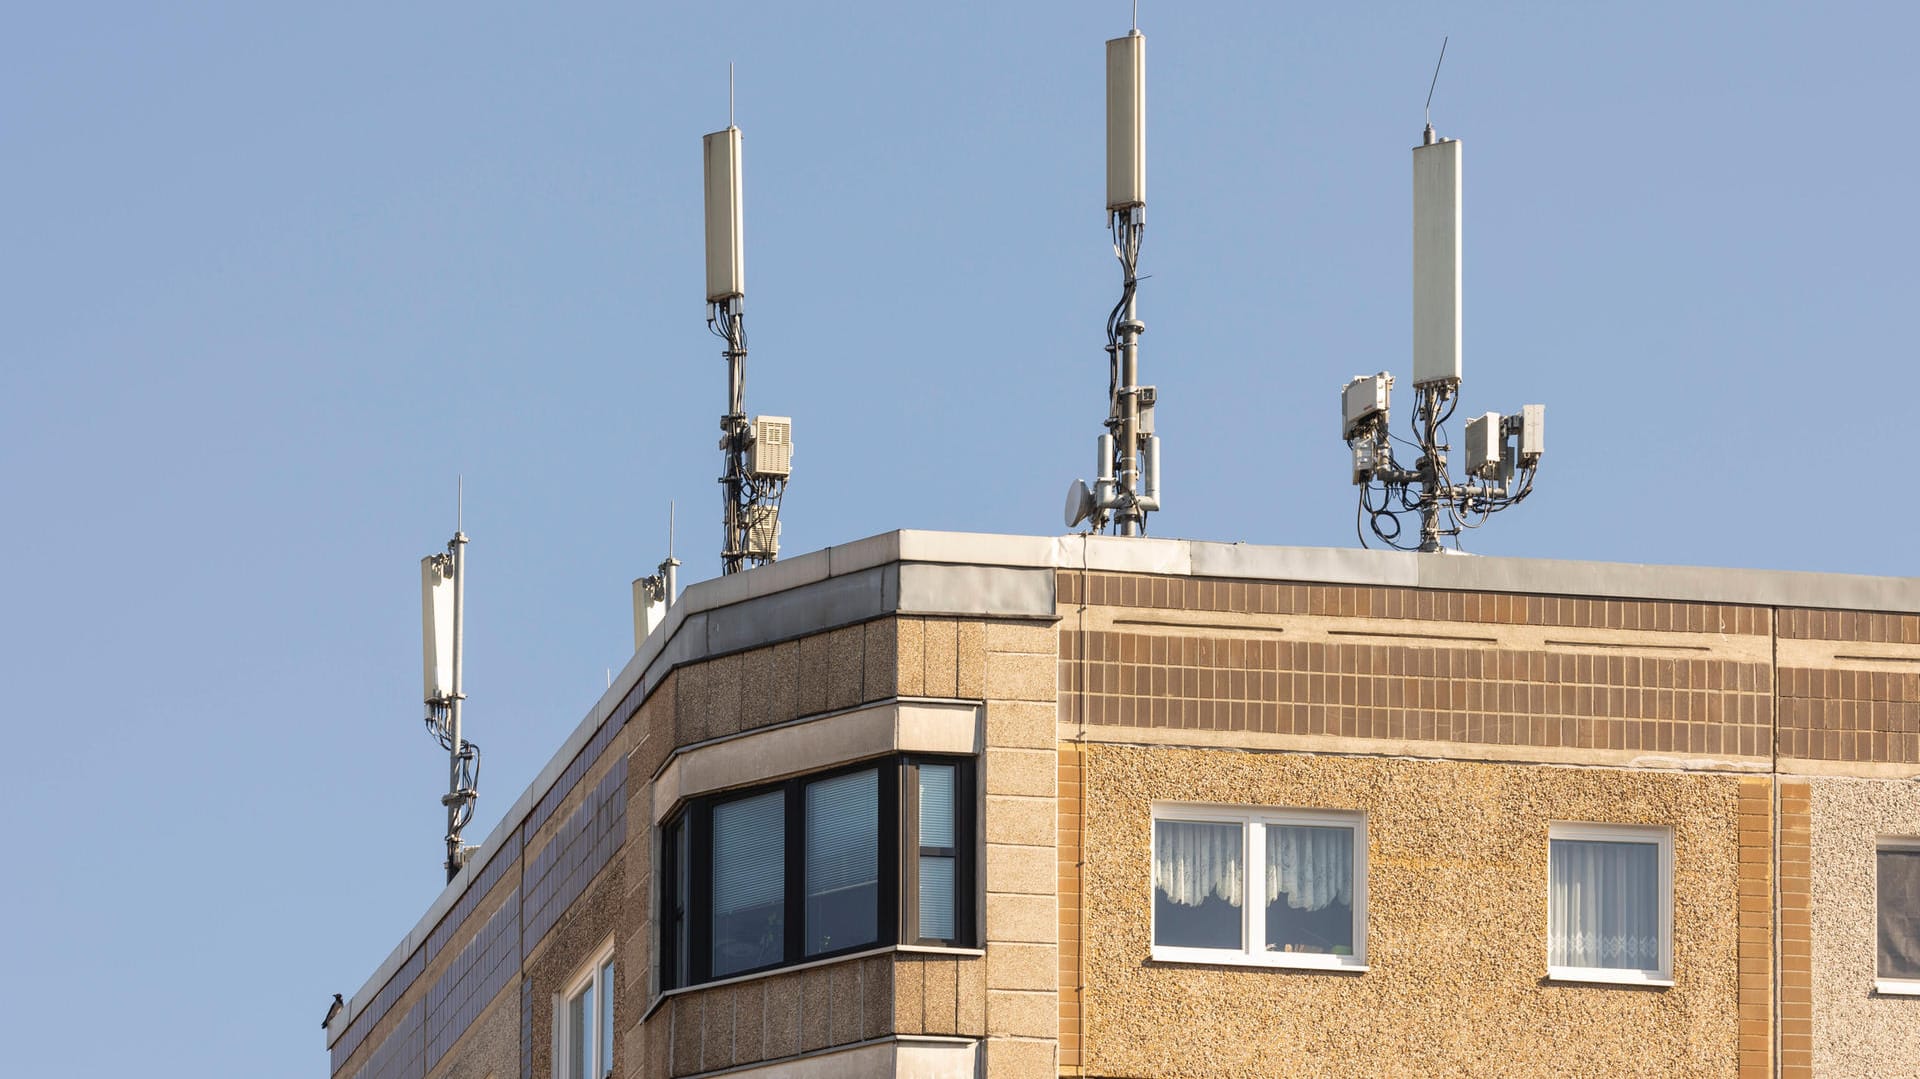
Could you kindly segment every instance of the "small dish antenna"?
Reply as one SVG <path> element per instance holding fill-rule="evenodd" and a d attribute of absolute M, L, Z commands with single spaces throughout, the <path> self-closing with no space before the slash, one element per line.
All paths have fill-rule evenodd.
<path fill-rule="evenodd" d="M 1096 508 L 1093 494 L 1082 479 L 1074 479 L 1067 492 L 1064 513 L 1065 526 L 1069 529 L 1077 528 L 1082 522 L 1090 518 Z"/>

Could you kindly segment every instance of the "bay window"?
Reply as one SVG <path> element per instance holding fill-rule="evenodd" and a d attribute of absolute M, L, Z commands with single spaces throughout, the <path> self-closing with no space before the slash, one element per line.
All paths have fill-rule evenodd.
<path fill-rule="evenodd" d="M 753 788 L 692 798 L 662 825 L 660 874 L 661 988 L 693 985 L 891 945 L 974 946 L 974 772 L 970 758 L 894 756 Z"/>

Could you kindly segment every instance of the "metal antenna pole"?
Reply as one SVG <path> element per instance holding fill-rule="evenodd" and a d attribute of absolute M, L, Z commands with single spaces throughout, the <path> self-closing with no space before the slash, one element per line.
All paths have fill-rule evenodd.
<path fill-rule="evenodd" d="M 1416 422 L 1419 426 L 1424 454 L 1415 464 L 1422 490 L 1418 505 L 1421 518 L 1421 542 L 1418 550 L 1429 553 L 1441 550 L 1439 522 L 1440 500 L 1439 483 L 1445 464 L 1444 447 L 1438 445 L 1439 405 L 1445 393 L 1444 388 L 1429 386 L 1417 387 Z"/>
<path fill-rule="evenodd" d="M 462 778 L 463 743 L 461 720 L 463 693 L 464 548 L 469 541 L 458 526 L 450 545 L 453 562 L 454 595 L 453 602 L 452 692 L 449 704 L 449 792 L 446 800 L 448 816 L 446 872 L 449 883 L 457 875 L 463 861 L 461 829 L 465 804 L 475 796 L 473 792 L 463 789 Z"/>
<path fill-rule="evenodd" d="M 1129 281 L 1123 317 L 1119 327 L 1121 334 L 1121 428 L 1119 442 L 1121 459 L 1117 470 L 1122 490 L 1134 495 L 1140 492 L 1139 449 L 1138 338 L 1144 326 L 1137 318 L 1137 292 Z M 1130 503 L 1117 511 L 1117 523 L 1120 536 L 1136 536 L 1140 534 L 1143 514 L 1135 503 Z M 1129 265 L 1128 276 L 1132 278 L 1133 270 Z"/>
<path fill-rule="evenodd" d="M 664 603 L 670 607 L 675 602 L 677 594 L 677 569 L 681 563 L 674 557 L 673 550 L 674 546 L 675 512 L 674 503 L 670 499 L 669 548 L 666 559 L 658 567 L 661 578 Z"/>
<path fill-rule="evenodd" d="M 721 419 L 722 437 L 721 444 L 725 457 L 725 472 L 722 477 L 724 536 L 722 555 L 722 574 L 731 574 L 744 569 L 749 549 L 745 454 L 750 440 L 750 431 L 744 411 L 744 365 L 747 353 L 743 321 L 742 299 L 736 296 L 715 305 L 727 345 L 724 354 L 728 367 L 728 409 Z"/>

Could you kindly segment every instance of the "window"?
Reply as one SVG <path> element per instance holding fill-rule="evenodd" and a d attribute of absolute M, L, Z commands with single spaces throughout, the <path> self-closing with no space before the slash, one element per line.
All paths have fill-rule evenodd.
<path fill-rule="evenodd" d="M 1548 977 L 1576 981 L 1671 985 L 1672 865 L 1670 828 L 1570 823 L 1553 823 L 1549 830 Z"/>
<path fill-rule="evenodd" d="M 1366 846 L 1365 819 L 1360 813 L 1250 808 L 1239 809 L 1172 805 L 1155 807 L 1152 842 L 1153 864 L 1152 956 L 1154 960 L 1349 969 L 1365 969 Z"/>
<path fill-rule="evenodd" d="M 970 758 L 892 757 L 761 787 L 691 799 L 661 830 L 661 982 L 664 989 L 728 978 L 893 944 L 971 947 L 974 921 L 973 790 Z"/>
<path fill-rule="evenodd" d="M 554 1054 L 554 1073 L 561 1079 L 603 1079 L 613 1074 L 614 1034 L 614 970 L 613 943 L 610 939 L 592 961 L 567 987 L 556 1006 L 556 1050 Z"/>
<path fill-rule="evenodd" d="M 1877 937 L 1876 988 L 1882 993 L 1920 995 L 1920 838 L 1881 839 L 1876 851 L 1876 905 Z"/>

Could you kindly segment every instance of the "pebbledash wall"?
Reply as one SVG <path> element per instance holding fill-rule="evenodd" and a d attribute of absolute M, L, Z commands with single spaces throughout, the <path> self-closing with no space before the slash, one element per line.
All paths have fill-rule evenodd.
<path fill-rule="evenodd" d="M 558 996 L 611 942 L 615 959 L 616 1076 L 1878 1075 L 1920 1074 L 1920 999 L 1874 991 L 1874 851 L 1879 838 L 1920 832 L 1920 581 L 1284 548 L 1100 537 L 1038 538 L 895 532 L 691 587 L 465 868 L 327 1030 L 335 1079 L 552 1076 Z M 657 828 L 687 799 L 899 752 L 973 756 L 977 769 L 978 949 L 888 947 L 770 973 L 662 992 L 656 970 Z M 1151 956 L 1152 816 L 1156 803 L 1348 811 L 1365 815 L 1365 971 L 1323 971 L 1155 961 Z M 1548 827 L 1560 820 L 1660 826 L 1672 834 L 1672 985 L 1651 987 L 1554 982 L 1546 971 Z"/>

